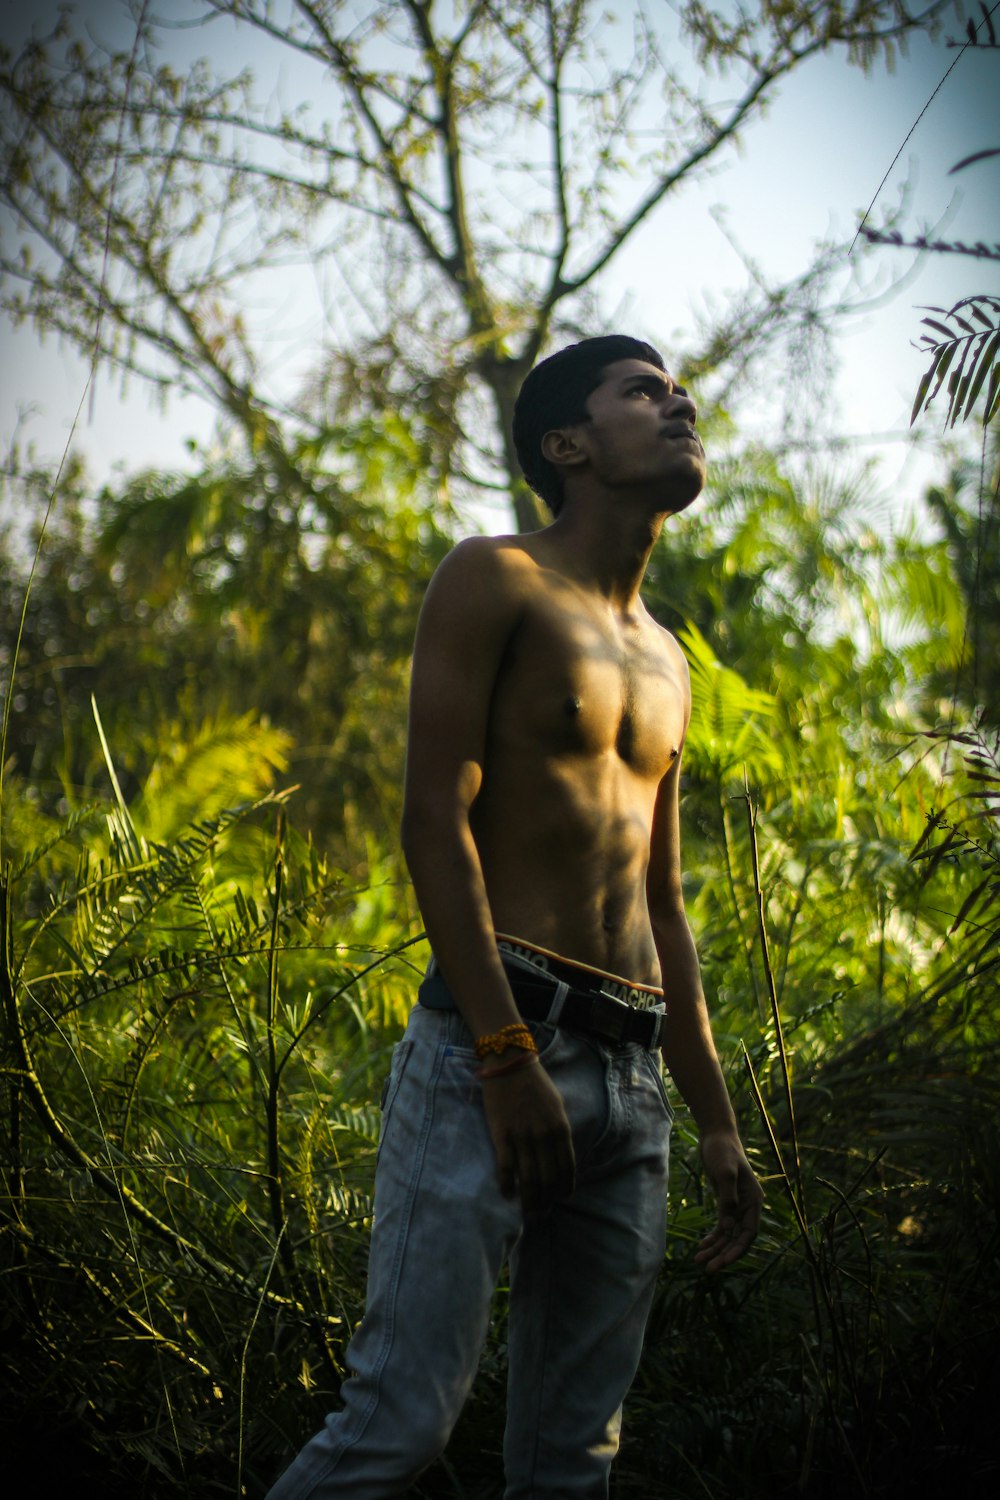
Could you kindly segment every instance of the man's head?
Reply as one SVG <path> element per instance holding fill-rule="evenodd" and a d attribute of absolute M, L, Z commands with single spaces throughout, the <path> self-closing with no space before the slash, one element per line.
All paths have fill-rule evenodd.
<path fill-rule="evenodd" d="M 660 354 L 649 343 L 624 335 L 594 337 L 568 346 L 542 361 L 529 372 L 521 387 L 514 410 L 513 435 L 518 457 L 527 482 L 556 515 L 563 503 L 563 482 L 559 471 L 543 454 L 543 438 L 554 429 L 571 427 L 587 420 L 586 404 L 589 396 L 601 383 L 608 366 L 622 360 L 637 359 L 665 372 L 665 364 Z"/>

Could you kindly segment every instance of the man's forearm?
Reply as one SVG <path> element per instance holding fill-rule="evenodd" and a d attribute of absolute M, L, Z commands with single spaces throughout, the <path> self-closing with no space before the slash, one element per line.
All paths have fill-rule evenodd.
<path fill-rule="evenodd" d="M 654 924 L 654 935 L 659 956 L 667 1004 L 667 1022 L 662 1050 L 665 1063 L 702 1135 L 720 1131 L 737 1132 L 736 1121 L 713 1039 L 701 980 L 696 948 L 686 918 L 682 914 Z"/>
<path fill-rule="evenodd" d="M 475 1036 L 494 1032 L 520 1019 L 496 946 L 493 923 L 479 855 L 465 819 L 440 820 L 411 815 L 404 825 L 403 842 L 404 851 L 430 942 L 458 1009 Z"/>

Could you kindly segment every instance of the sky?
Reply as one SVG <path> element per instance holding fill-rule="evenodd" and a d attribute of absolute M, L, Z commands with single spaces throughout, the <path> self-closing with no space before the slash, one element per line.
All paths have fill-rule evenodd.
<path fill-rule="evenodd" d="M 949 49 L 944 37 L 962 38 L 964 25 L 957 17 L 934 44 L 920 39 L 891 75 L 880 69 L 866 76 L 837 57 L 813 59 L 785 82 L 766 116 L 746 132 L 740 152 L 732 152 L 675 206 L 664 206 L 613 263 L 600 285 L 602 303 L 622 328 L 653 334 L 665 353 L 689 338 L 695 322 L 747 279 L 736 244 L 770 282 L 803 271 L 815 241 L 832 235 L 846 246 L 870 203 L 876 220 L 908 184 L 911 199 L 904 226 L 912 235 L 937 225 L 943 238 L 1000 241 L 1000 156 L 953 175 L 949 170 L 963 157 L 1000 141 L 1000 52 Z M 858 458 L 876 457 L 882 486 L 893 495 L 902 516 L 935 465 L 909 438 L 909 412 L 926 357 L 912 346 L 920 336 L 921 303 L 947 307 L 971 292 L 1000 292 L 1000 263 L 932 254 L 916 264 L 908 252 L 882 249 L 864 262 L 863 276 L 877 289 L 906 272 L 906 283 L 880 306 L 847 321 L 838 333 L 827 412 L 828 429 L 849 441 Z M 41 457 L 59 460 L 76 419 L 73 441 L 97 482 L 145 467 L 182 468 L 193 462 L 189 441 L 209 443 L 215 414 L 192 398 L 173 399 L 160 411 L 136 378 L 122 392 L 118 379 L 104 370 L 81 408 L 88 374 L 84 361 L 58 342 L 0 323 L 0 444 L 5 452 L 14 434 Z M 24 33 L 26 11 L 5 0 L 0 19 L 5 40 Z M 112 0 L 86 0 L 85 8 L 101 21 L 119 10 Z M 291 316 L 286 298 L 276 317 L 300 330 L 307 317 Z M 36 25 L 57 7 L 39 0 L 30 10 Z M 757 410 L 766 429 L 771 392 L 762 390 Z M 922 422 L 923 431 L 940 431 L 941 416 L 933 413 Z"/>

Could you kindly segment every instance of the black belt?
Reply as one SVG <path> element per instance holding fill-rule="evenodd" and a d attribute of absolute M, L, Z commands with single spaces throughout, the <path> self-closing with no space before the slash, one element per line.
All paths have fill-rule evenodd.
<path fill-rule="evenodd" d="M 640 1010 L 597 992 L 570 988 L 563 994 L 561 1007 L 556 1010 L 559 985 L 554 981 L 529 977 L 505 964 L 513 995 L 523 1019 L 558 1024 L 617 1044 L 636 1043 L 652 1051 L 661 1045 L 666 1021 L 665 1013 Z"/>
<path fill-rule="evenodd" d="M 667 1018 L 663 1011 L 641 1009 L 602 992 L 601 986 L 615 982 L 573 965 L 551 963 L 552 973 L 546 974 L 535 965 L 502 951 L 501 958 L 519 1011 L 524 1019 L 543 1023 L 563 1025 L 587 1035 L 618 1044 L 636 1043 L 652 1051 L 662 1044 Z M 443 980 L 436 958 L 432 958 L 419 996 L 421 1003 L 432 1008 L 454 1008 L 454 1002 Z M 657 993 L 636 988 L 656 1003 L 660 1002 Z"/>

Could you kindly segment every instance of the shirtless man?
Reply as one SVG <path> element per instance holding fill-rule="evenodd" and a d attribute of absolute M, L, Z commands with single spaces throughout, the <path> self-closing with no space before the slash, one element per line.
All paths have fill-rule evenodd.
<path fill-rule="evenodd" d="M 508 1414 L 504 1450 L 507 1500 L 606 1496 L 624 1396 L 634 1375 L 664 1241 L 670 1107 L 663 1089 L 658 1048 L 696 1123 L 719 1215 L 695 1257 L 713 1272 L 741 1257 L 758 1231 L 762 1198 L 740 1140 L 713 1042 L 681 890 L 678 820 L 680 757 L 691 704 L 685 661 L 674 639 L 651 618 L 638 595 L 646 564 L 666 517 L 682 510 L 702 491 L 706 467 L 693 404 L 649 345 L 614 335 L 573 345 L 535 367 L 519 396 L 514 434 L 527 479 L 555 513 L 554 523 L 535 534 L 463 541 L 441 565 L 427 593 L 415 641 L 403 845 L 435 956 L 386 1085 L 366 1316 L 350 1348 L 344 1402 L 271 1493 L 273 1500 L 390 1500 L 443 1450 L 472 1383 L 501 1266 L 510 1259 Z"/>

